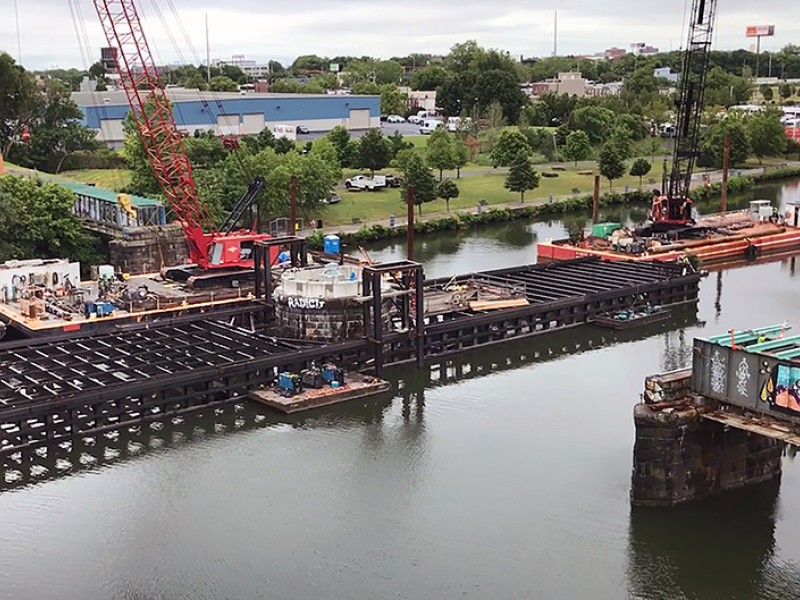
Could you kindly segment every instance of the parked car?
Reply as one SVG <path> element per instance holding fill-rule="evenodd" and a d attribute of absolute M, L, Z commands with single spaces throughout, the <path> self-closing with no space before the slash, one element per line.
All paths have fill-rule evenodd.
<path fill-rule="evenodd" d="M 346 189 L 352 191 L 357 190 L 376 191 L 385 188 L 387 184 L 386 180 L 386 176 L 382 176 L 378 175 L 371 177 L 364 175 L 358 175 L 345 180 L 345 185 Z"/>
<path fill-rule="evenodd" d="M 330 197 L 327 198 L 323 198 L 321 201 L 322 204 L 337 204 L 341 201 L 341 197 L 337 194 L 335 192 L 331 192 Z"/>
<path fill-rule="evenodd" d="M 388 116 L 387 115 L 382 113 L 381 115 L 380 113 L 380 121 L 383 122 L 387 121 Z"/>
<path fill-rule="evenodd" d="M 306 134 L 310 133 L 309 128 L 306 126 L 302 125 L 298 125 L 297 127 L 296 125 L 296 133 L 299 134 Z"/>
<path fill-rule="evenodd" d="M 387 122 L 392 123 L 401 123 L 405 122 L 405 119 L 401 116 L 393 114 L 387 117 Z"/>
<path fill-rule="evenodd" d="M 425 119 L 420 125 L 420 134 L 424 135 L 434 133 L 432 132 L 440 127 L 444 127 L 444 123 L 440 120 L 436 119 Z"/>
<path fill-rule="evenodd" d="M 419 124 L 422 122 L 422 118 L 417 115 L 410 115 L 407 119 L 408 123 Z"/>

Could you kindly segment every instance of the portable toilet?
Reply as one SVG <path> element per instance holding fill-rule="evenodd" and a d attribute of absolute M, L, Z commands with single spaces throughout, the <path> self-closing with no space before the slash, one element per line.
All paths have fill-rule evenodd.
<path fill-rule="evenodd" d="M 795 227 L 800 227 L 800 202 L 797 201 L 788 203 L 786 209 L 786 224 Z"/>
<path fill-rule="evenodd" d="M 330 254 L 334 255 L 340 253 L 340 239 L 338 236 L 331 234 L 328 235 L 323 238 L 324 246 L 324 254 Z"/>
<path fill-rule="evenodd" d="M 773 208 L 769 200 L 754 200 L 750 202 L 750 207 L 751 219 L 755 221 L 764 221 L 769 219 L 773 213 Z"/>

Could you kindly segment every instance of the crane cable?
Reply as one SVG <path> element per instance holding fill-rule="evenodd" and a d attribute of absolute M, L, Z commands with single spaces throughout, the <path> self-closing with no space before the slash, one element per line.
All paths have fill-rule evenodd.
<path fill-rule="evenodd" d="M 173 35 L 166 18 L 157 3 L 159 0 L 150 0 L 155 12 L 162 24 L 178 56 L 181 63 L 185 65 L 196 63 L 201 64 L 200 58 L 194 45 L 176 9 L 172 0 L 166 0 L 171 11 L 172 15 L 184 37 L 184 40 L 190 52 L 192 60 L 187 60 L 181 49 L 181 44 L 179 44 Z M 251 170 L 244 160 L 240 152 L 233 150 L 234 159 L 238 164 L 243 174 L 247 179 L 252 180 L 253 176 Z M 217 93 L 210 89 L 210 81 L 208 93 L 216 105 L 218 112 L 224 115 L 224 106 L 221 98 Z M 213 127 L 218 125 L 212 121 L 212 113 L 208 102 L 201 93 L 200 98 L 210 122 Z"/>

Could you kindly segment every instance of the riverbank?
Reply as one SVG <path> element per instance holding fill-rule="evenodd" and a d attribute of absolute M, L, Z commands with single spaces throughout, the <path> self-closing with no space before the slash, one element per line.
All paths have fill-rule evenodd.
<path fill-rule="evenodd" d="M 486 208 L 479 206 L 468 209 L 455 210 L 450 213 L 429 213 L 415 216 L 415 234 L 422 235 L 431 233 L 475 228 L 484 225 L 522 219 L 546 218 L 577 211 L 591 209 L 593 199 L 591 194 L 574 194 L 547 198 L 538 198 L 522 203 L 497 204 Z M 407 236 L 407 223 L 405 218 L 397 218 L 393 227 L 389 226 L 386 218 L 369 222 L 330 228 L 325 232 L 318 230 L 308 235 L 309 248 L 322 249 L 324 234 L 336 233 L 345 245 L 358 245 L 368 242 Z M 743 192 L 758 184 L 800 176 L 800 165 L 794 164 L 785 168 L 748 170 L 744 175 L 731 177 L 728 182 L 728 194 Z M 600 207 L 629 204 L 648 204 L 652 198 L 650 190 L 635 190 L 624 192 L 605 192 L 600 195 Z M 720 175 L 716 173 L 711 176 L 712 183 L 698 182 L 694 187 L 693 198 L 696 202 L 721 197 Z"/>

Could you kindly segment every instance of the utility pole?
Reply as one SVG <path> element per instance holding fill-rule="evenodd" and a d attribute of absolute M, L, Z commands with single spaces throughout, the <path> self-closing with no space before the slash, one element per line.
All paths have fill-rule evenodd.
<path fill-rule="evenodd" d="M 553 57 L 557 57 L 557 44 L 558 26 L 557 11 L 555 11 L 554 14 L 554 36 Z"/>
<path fill-rule="evenodd" d="M 18 1 L 14 0 L 14 8 L 15 14 L 16 30 L 18 51 L 17 60 L 17 64 L 21 66 L 22 61 L 21 46 L 21 38 L 20 33 L 19 20 Z"/>
<path fill-rule="evenodd" d="M 206 13 L 205 16 L 206 43 L 206 47 L 207 69 L 206 68 L 207 75 L 207 81 L 210 85 L 211 75 L 210 52 L 209 32 L 208 13 Z"/>

